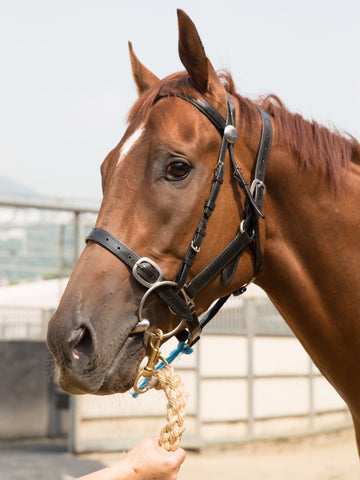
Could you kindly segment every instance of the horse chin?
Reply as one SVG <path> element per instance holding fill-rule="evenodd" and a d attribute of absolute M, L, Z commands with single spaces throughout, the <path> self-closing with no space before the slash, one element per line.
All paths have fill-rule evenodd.
<path fill-rule="evenodd" d="M 100 395 L 105 395 L 117 393 L 123 393 L 129 390 L 133 385 L 136 379 L 142 361 L 146 354 L 146 346 L 144 340 L 144 335 L 135 334 L 127 339 L 124 345 L 118 353 L 109 369 L 106 373 L 104 380 L 100 387 L 96 393 Z"/>
<path fill-rule="evenodd" d="M 140 365 L 146 354 L 146 346 L 144 340 L 144 335 L 137 334 L 128 337 L 120 349 L 113 356 L 111 361 L 109 352 L 105 361 L 101 360 L 94 362 L 91 370 L 86 371 L 81 364 L 81 358 L 75 359 L 70 369 L 64 365 L 60 370 L 59 384 L 62 389 L 68 393 L 75 395 L 84 394 L 103 395 L 107 395 L 126 392 L 132 387 L 137 376 Z"/>

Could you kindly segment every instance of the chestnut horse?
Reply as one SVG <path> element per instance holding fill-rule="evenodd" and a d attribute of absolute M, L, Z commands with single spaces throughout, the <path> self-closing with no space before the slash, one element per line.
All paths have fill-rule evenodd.
<path fill-rule="evenodd" d="M 208 309 L 215 300 L 236 292 L 252 280 L 263 288 L 325 377 L 329 380 L 346 402 L 352 414 L 359 444 L 360 440 L 360 211 L 360 147 L 355 139 L 346 137 L 289 112 L 275 96 L 252 101 L 237 94 L 230 75 L 217 75 L 206 55 L 195 26 L 183 11 L 178 11 L 179 31 L 179 56 L 186 70 L 160 80 L 137 60 L 130 43 L 130 57 L 139 98 L 130 112 L 128 127 L 121 141 L 108 155 L 101 167 L 103 199 L 96 225 L 76 266 L 58 308 L 49 324 L 48 344 L 60 367 L 60 386 L 70 393 L 108 394 L 127 391 L 132 385 L 149 344 L 145 329 L 161 328 L 165 333 L 177 328 L 181 317 L 180 330 L 187 325 L 189 343 L 199 337 L 198 315 Z M 273 139 L 265 177 L 266 195 L 262 206 L 264 187 L 263 179 L 257 177 L 259 153 L 267 160 L 262 144 L 266 122 L 269 149 L 273 128 Z M 245 232 L 246 239 L 241 248 L 226 258 L 222 254 Z M 218 266 L 199 288 L 188 288 L 214 265 Z M 222 172 L 219 177 L 218 167 L 222 162 Z M 246 184 L 254 184 L 251 193 Z"/>

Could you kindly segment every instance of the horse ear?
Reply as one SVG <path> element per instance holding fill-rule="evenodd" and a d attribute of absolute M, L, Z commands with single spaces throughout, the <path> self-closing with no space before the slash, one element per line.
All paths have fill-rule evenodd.
<path fill-rule="evenodd" d="M 129 51 L 133 75 L 137 88 L 139 96 L 146 90 L 152 86 L 160 81 L 158 77 L 145 67 L 139 60 L 135 54 L 130 40 L 128 43 L 129 47 Z"/>
<path fill-rule="evenodd" d="M 179 53 L 180 59 L 190 76 L 192 83 L 196 89 L 203 93 L 207 91 L 209 76 L 208 60 L 198 32 L 193 22 L 183 10 L 179 9 L 177 11 L 178 18 L 179 38 Z"/>

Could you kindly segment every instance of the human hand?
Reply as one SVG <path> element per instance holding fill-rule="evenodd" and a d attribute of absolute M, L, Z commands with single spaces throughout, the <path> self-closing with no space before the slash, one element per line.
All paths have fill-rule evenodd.
<path fill-rule="evenodd" d="M 123 460 L 111 466 L 77 479 L 78 480 L 176 480 L 180 466 L 185 458 L 185 451 L 180 448 L 172 452 L 167 451 L 159 445 L 159 438 L 145 438 L 124 457 Z"/>
<path fill-rule="evenodd" d="M 141 480 L 176 480 L 179 469 L 185 458 L 185 452 L 181 447 L 172 452 L 168 452 L 159 445 L 159 438 L 154 437 L 152 438 L 145 438 L 127 454 L 123 461 L 127 463 L 132 469 L 135 475 L 132 477 Z"/>

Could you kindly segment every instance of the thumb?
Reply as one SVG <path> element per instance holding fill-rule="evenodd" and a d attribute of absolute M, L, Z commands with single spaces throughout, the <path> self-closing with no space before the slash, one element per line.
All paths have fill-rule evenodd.
<path fill-rule="evenodd" d="M 186 455 L 185 449 L 179 448 L 173 452 L 172 453 L 178 461 L 179 465 L 183 463 L 185 459 Z"/>

